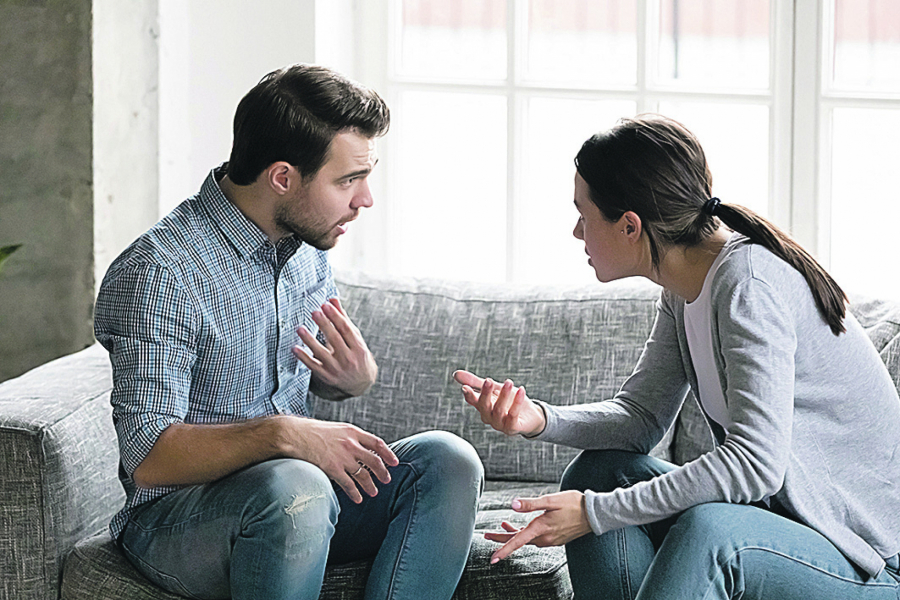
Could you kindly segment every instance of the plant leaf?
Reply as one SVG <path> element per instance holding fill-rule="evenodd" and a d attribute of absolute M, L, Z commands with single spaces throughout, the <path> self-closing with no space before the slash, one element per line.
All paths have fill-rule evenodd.
<path fill-rule="evenodd" d="M 2 266 L 5 260 L 17 250 L 21 247 L 21 244 L 17 244 L 15 245 L 11 245 L 0 247 L 0 271 L 2 271 Z"/>

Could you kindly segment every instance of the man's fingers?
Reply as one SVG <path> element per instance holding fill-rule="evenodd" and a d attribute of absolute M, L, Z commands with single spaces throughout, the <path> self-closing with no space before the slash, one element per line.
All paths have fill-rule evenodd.
<path fill-rule="evenodd" d="M 347 472 L 343 472 L 343 476 L 337 475 L 334 480 L 354 503 L 359 504 L 362 502 L 363 498 L 357 487 L 356 482 Z"/>
<path fill-rule="evenodd" d="M 357 348 L 363 344 L 356 328 L 349 319 L 345 313 L 340 310 L 331 303 L 324 303 L 321 310 L 340 336 L 343 342 L 351 349 Z"/>
<path fill-rule="evenodd" d="M 316 337 L 311 334 L 305 327 L 301 326 L 296 329 L 298 335 L 307 347 L 310 353 L 323 364 L 332 358 L 332 352 L 320 343 Z"/>
<path fill-rule="evenodd" d="M 377 487 L 374 482 L 370 470 L 366 465 L 359 463 L 360 465 L 359 469 L 354 472 L 351 472 L 351 477 L 368 496 L 372 497 L 376 496 L 378 492 Z"/>
<path fill-rule="evenodd" d="M 347 349 L 348 345 L 344 336 L 337 328 L 331 317 L 322 310 L 317 310 L 312 312 L 312 318 L 324 335 L 330 346 L 336 351 L 342 351 Z M 334 315 L 337 311 L 332 307 L 330 311 Z"/>
<path fill-rule="evenodd" d="M 322 363 L 298 346 L 293 346 L 292 351 L 293 355 L 305 365 L 310 371 L 317 372 L 323 367 Z"/>
<path fill-rule="evenodd" d="M 329 298 L 328 302 L 335 307 L 346 317 L 348 317 L 347 313 L 339 299 L 335 297 Z"/>

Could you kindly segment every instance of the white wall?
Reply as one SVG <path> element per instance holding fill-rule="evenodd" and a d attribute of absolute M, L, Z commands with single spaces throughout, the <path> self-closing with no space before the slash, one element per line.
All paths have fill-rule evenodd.
<path fill-rule="evenodd" d="M 119 0 L 93 0 L 93 66 L 93 124 L 94 228 L 94 260 L 95 286 L 99 285 L 110 263 L 130 242 L 156 221 L 158 214 L 158 196 L 159 80 L 157 0 L 134 0 L 124 3 Z"/>
<path fill-rule="evenodd" d="M 350 77 L 355 77 L 357 58 L 358 3 L 364 0 L 163 0 L 159 0 L 159 216 L 163 216 L 197 190 L 211 168 L 228 159 L 232 140 L 233 115 L 239 101 L 264 75 L 282 66 L 302 62 L 314 62 L 332 67 Z M 332 261 L 346 266 L 365 244 L 363 232 L 342 241 L 333 253 Z"/>

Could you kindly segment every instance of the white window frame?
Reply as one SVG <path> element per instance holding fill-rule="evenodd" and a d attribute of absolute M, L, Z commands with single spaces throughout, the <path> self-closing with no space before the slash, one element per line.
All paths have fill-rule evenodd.
<path fill-rule="evenodd" d="M 495 84 L 478 82 L 450 83 L 398 77 L 390 65 L 395 56 L 389 47 L 390 33 L 398 29 L 391 6 L 401 0 L 358 0 L 355 6 L 357 41 L 356 76 L 383 93 L 389 104 L 396 106 L 399 93 L 406 90 L 487 91 L 506 93 L 508 100 L 507 239 L 506 279 L 513 279 L 516 248 L 516 198 L 521 188 L 519 136 L 523 96 L 530 93 L 593 98 L 635 99 L 639 111 L 654 110 L 660 100 L 749 101 L 769 107 L 769 218 L 790 232 L 828 268 L 830 262 L 831 198 L 830 194 L 831 116 L 835 107 L 873 107 L 900 108 L 900 96 L 839 93 L 828 89 L 827 78 L 833 33 L 827 25 L 833 22 L 830 3 L 817 0 L 770 0 L 770 87 L 768 91 L 727 93 L 683 90 L 648 84 L 648 70 L 654 66 L 646 57 L 656 57 L 656 0 L 638 0 L 638 16 L 638 62 L 637 85 L 633 88 L 585 91 L 553 86 L 528 86 L 515 81 L 513 76 Z M 398 250 L 389 201 L 382 204 L 383 209 L 357 241 L 369 251 L 357 252 L 352 267 L 383 273 L 391 270 L 392 257 Z M 522 56 L 518 43 L 525 20 L 523 0 L 507 0 L 508 74 L 516 75 Z M 381 197 L 388 197 L 398 167 L 391 162 L 391 137 L 379 149 L 386 168 L 373 185 Z"/>

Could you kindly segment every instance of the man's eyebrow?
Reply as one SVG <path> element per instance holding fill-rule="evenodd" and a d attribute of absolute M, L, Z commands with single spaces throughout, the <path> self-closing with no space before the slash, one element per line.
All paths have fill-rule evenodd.
<path fill-rule="evenodd" d="M 371 167 L 367 167 L 345 174 L 341 176 L 336 180 L 340 181 L 343 180 L 362 176 L 367 175 L 372 172 L 374 167 L 378 162 L 377 158 Z"/>

